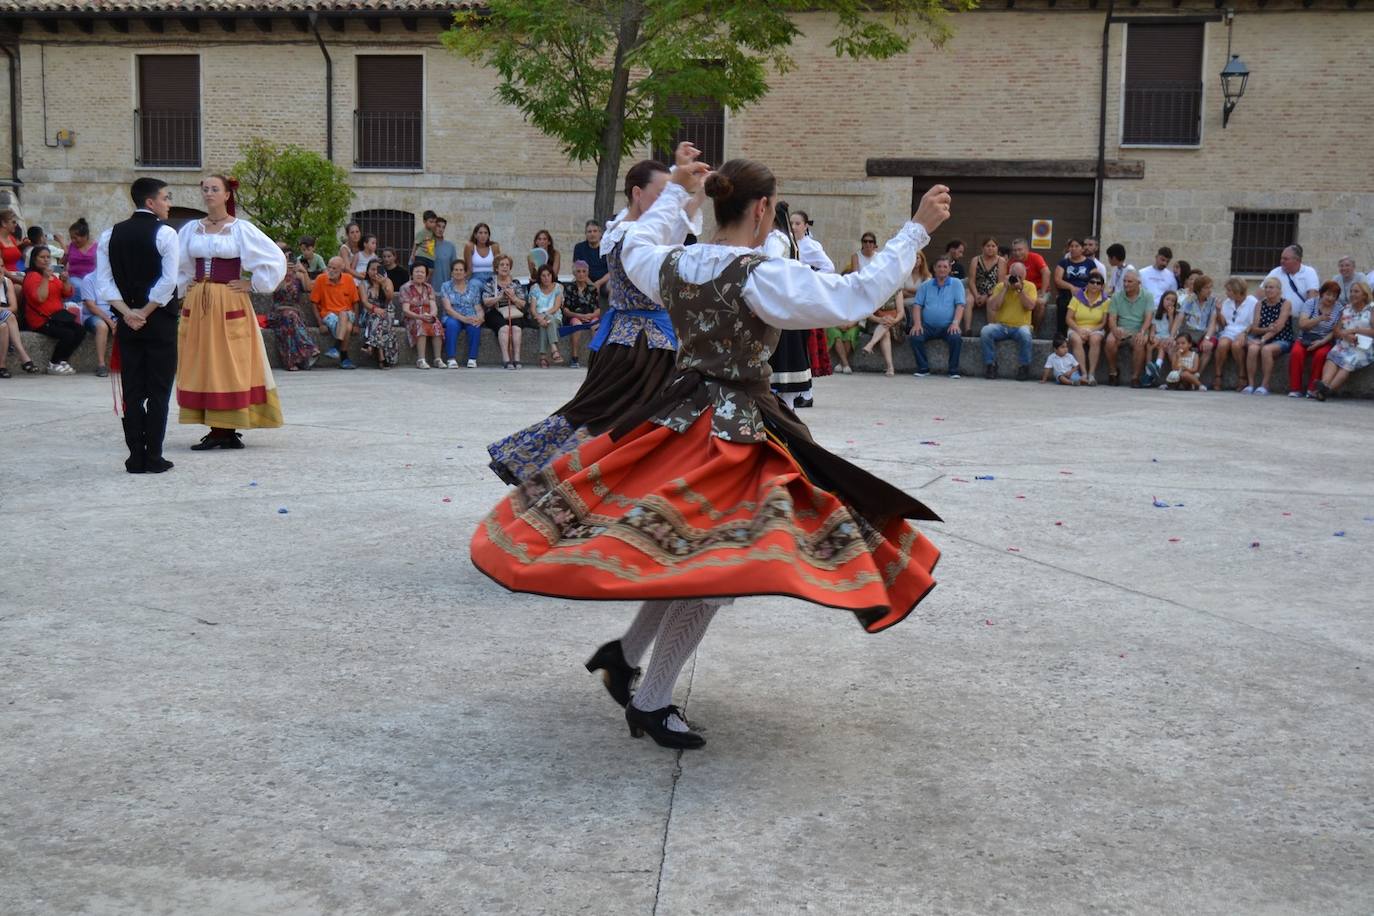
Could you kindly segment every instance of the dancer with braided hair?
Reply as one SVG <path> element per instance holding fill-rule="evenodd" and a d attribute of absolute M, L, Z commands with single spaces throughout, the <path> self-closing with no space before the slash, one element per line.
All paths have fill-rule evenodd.
<path fill-rule="evenodd" d="M 656 643 L 641 685 L 631 692 L 633 671 L 608 672 L 607 683 L 635 737 L 647 733 L 663 747 L 696 749 L 706 743 L 671 701 L 673 685 L 719 607 L 745 595 L 784 595 L 848 612 L 872 634 L 903 621 L 932 587 L 938 550 L 906 520 L 939 520 L 930 509 L 888 483 L 826 451 L 769 389 L 769 359 L 783 328 L 807 329 L 860 320 L 897 291 L 933 230 L 948 217 L 950 197 L 943 185 L 930 189 L 913 218 L 863 270 L 844 276 L 817 272 L 798 262 L 759 254 L 774 222 L 776 182 L 765 165 L 734 159 L 704 178 L 719 230 L 714 242 L 685 248 L 672 240 L 683 209 L 709 169 L 696 163 L 677 169 L 658 201 L 624 234 L 619 263 L 636 288 L 669 313 L 681 339 L 675 377 L 655 400 L 529 478 L 497 506 L 474 532 L 470 555 L 479 569 L 509 590 L 578 599 L 644 601 L 644 607 L 617 647 L 633 653 Z"/>

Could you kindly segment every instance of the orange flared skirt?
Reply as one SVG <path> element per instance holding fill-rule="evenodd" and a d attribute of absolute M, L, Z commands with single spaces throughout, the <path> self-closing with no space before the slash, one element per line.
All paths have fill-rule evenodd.
<path fill-rule="evenodd" d="M 709 409 L 682 434 L 648 421 L 616 441 L 608 434 L 594 438 L 522 483 L 480 523 L 471 541 L 471 559 L 482 572 L 512 591 L 577 599 L 626 600 L 782 595 L 852 612 L 867 631 L 875 633 L 903 620 L 936 584 L 931 574 L 940 556 L 936 547 L 903 518 L 892 518 L 876 529 L 832 493 L 812 483 L 779 437 L 752 443 L 731 442 L 712 435 Z"/>
<path fill-rule="evenodd" d="M 283 426 L 282 409 L 259 326 L 248 294 L 215 282 L 198 282 L 192 285 L 184 299 L 178 331 L 178 365 L 177 396 L 180 423 L 231 429 L 272 428 Z"/>

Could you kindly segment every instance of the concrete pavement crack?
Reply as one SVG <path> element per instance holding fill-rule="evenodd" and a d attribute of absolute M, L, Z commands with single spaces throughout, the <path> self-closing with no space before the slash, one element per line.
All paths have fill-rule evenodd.
<path fill-rule="evenodd" d="M 652 913 L 657 916 L 659 909 L 661 890 L 675 800 L 677 786 L 683 773 L 682 762 L 683 750 L 676 750 L 667 807 L 665 816 L 660 851 L 660 860 L 657 869 Z M 687 680 L 687 689 L 682 708 L 685 716 L 688 707 L 699 653 L 699 649 L 693 656 Z"/>

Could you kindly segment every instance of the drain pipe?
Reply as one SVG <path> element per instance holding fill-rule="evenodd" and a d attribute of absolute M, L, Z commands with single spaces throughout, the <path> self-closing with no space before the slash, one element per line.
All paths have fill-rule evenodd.
<path fill-rule="evenodd" d="M 327 159 L 332 163 L 334 162 L 334 120 L 333 97 L 333 66 L 332 59 L 318 29 L 318 14 L 311 11 L 308 15 L 308 21 L 325 61 L 325 82 L 326 150 Z"/>
<path fill-rule="evenodd" d="M 1100 239 L 1102 234 L 1102 221 L 1104 189 L 1106 173 L 1105 149 L 1106 145 L 1106 128 L 1110 43 L 1110 29 L 1112 25 L 1115 0 L 1108 0 L 1102 38 L 1098 147 L 1095 180 L 1095 211 L 1093 227 L 1095 235 Z"/>
<path fill-rule="evenodd" d="M 11 175 L 8 183 L 17 189 L 23 184 L 19 177 L 21 162 L 21 142 L 19 120 L 19 62 L 16 50 L 5 44 L 0 44 L 0 51 L 4 52 L 8 59 L 10 131 L 11 163 Z"/>

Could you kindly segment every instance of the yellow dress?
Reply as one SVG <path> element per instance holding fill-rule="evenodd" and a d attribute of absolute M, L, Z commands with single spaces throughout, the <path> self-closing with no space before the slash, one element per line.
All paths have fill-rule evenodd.
<path fill-rule="evenodd" d="M 199 221 L 188 223 L 178 232 L 181 251 L 178 287 L 183 297 L 179 327 L 177 396 L 180 424 L 202 424 L 221 429 L 275 428 L 283 425 L 283 413 L 260 328 L 248 293 L 230 288 L 227 283 L 250 272 L 253 290 L 269 293 L 279 285 L 287 270 L 285 256 L 274 242 L 250 223 L 238 218 L 215 233 Z"/>

